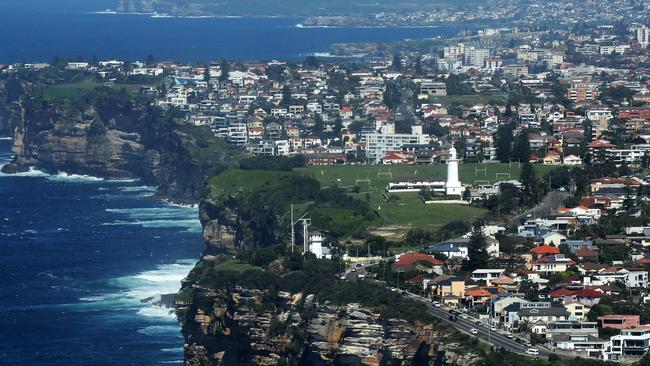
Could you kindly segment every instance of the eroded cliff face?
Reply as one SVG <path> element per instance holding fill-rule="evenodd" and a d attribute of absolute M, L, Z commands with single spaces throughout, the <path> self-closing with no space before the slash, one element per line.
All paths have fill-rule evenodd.
<path fill-rule="evenodd" d="M 293 294 L 282 292 L 271 294 L 266 290 L 236 288 L 229 293 L 207 288 L 196 287 L 191 301 L 178 303 L 178 314 L 183 326 L 185 361 L 186 366 L 257 365 L 271 366 L 293 364 L 324 365 L 428 365 L 438 351 L 433 346 L 439 337 L 431 325 L 413 324 L 397 319 L 383 320 L 376 314 L 355 304 L 340 307 L 320 304 L 313 295 Z M 275 297 L 274 306 L 269 308 L 269 296 Z"/>
<path fill-rule="evenodd" d="M 0 79 L 0 136 L 13 136 L 14 130 L 20 119 L 20 106 L 17 100 L 17 96 L 11 92 L 11 82 Z M 22 85 L 16 81 L 12 81 L 16 86 L 22 90 Z"/>
<path fill-rule="evenodd" d="M 239 224 L 239 214 L 235 198 L 218 204 L 204 200 L 200 203 L 199 214 L 203 229 L 203 239 L 206 247 L 205 252 L 206 255 L 215 255 L 224 253 L 234 255 L 240 250 L 240 239 L 238 238 Z"/>
<path fill-rule="evenodd" d="M 32 167 L 52 173 L 62 172 L 118 179 L 142 179 L 144 183 L 157 186 L 160 195 L 180 202 L 197 202 L 205 179 L 221 167 L 217 164 L 209 164 L 193 159 L 188 149 L 193 144 L 192 137 L 177 130 L 153 126 L 145 110 L 134 107 L 103 121 L 100 111 L 93 104 L 82 110 L 65 103 L 50 103 L 42 101 L 35 105 L 23 106 L 18 125 L 15 130 L 13 151 L 16 155 L 14 161 L 4 167 L 3 171 L 10 173 L 27 170 Z"/>

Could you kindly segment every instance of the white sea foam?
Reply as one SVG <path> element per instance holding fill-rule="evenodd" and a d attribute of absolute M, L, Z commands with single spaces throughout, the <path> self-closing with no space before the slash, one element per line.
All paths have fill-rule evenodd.
<path fill-rule="evenodd" d="M 11 137 L 0 137 L 0 141 L 10 141 L 14 139 Z"/>
<path fill-rule="evenodd" d="M 189 219 L 183 220 L 171 219 L 167 220 L 161 219 L 163 220 L 146 220 L 124 221 L 117 221 L 109 223 L 102 223 L 103 226 L 123 226 L 134 225 L 143 227 L 148 228 L 186 228 L 188 232 L 201 232 L 201 226 L 199 221 L 195 219 Z"/>
<path fill-rule="evenodd" d="M 182 347 L 179 347 L 175 348 L 164 348 L 160 350 L 164 352 L 175 353 L 183 353 L 183 351 L 184 351 Z"/>
<path fill-rule="evenodd" d="M 142 192 L 155 193 L 157 189 L 155 187 L 149 186 L 129 186 L 125 187 L 121 187 L 117 188 L 121 191 L 126 192 Z"/>
<path fill-rule="evenodd" d="M 110 226 L 123 226 L 132 225 L 141 226 L 147 228 L 184 228 L 189 232 L 201 232 L 202 228 L 198 216 L 197 208 L 168 204 L 163 207 L 108 209 L 105 211 L 123 216 L 124 218 L 111 222 L 104 223 L 101 225 Z"/>
<path fill-rule="evenodd" d="M 129 310 L 138 315 L 155 322 L 159 322 L 140 331 L 146 334 L 178 333 L 178 327 L 173 309 L 159 305 L 161 295 L 177 293 L 180 288 L 182 279 L 186 277 L 195 264 L 195 260 L 180 260 L 175 263 L 160 265 L 149 271 L 145 271 L 129 276 L 116 278 L 109 280 L 111 286 L 117 288 L 116 292 L 85 296 L 80 298 L 81 306 L 92 308 L 109 308 L 118 311 Z"/>
<path fill-rule="evenodd" d="M 102 182 L 105 180 L 102 178 L 93 176 L 77 174 L 72 174 L 64 172 L 59 172 L 55 175 L 48 175 L 47 178 L 54 181 L 62 181 L 85 182 Z"/>
<path fill-rule="evenodd" d="M 47 173 L 39 170 L 34 168 L 35 167 L 30 167 L 28 171 L 11 174 L 1 173 L 0 171 L 0 176 L 25 177 L 47 177 L 50 175 Z"/>

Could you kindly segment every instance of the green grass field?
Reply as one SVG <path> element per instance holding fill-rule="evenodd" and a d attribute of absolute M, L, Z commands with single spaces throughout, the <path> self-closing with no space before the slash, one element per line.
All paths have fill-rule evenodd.
<path fill-rule="evenodd" d="M 78 98 L 92 91 L 97 88 L 105 86 L 105 84 L 91 79 L 90 79 L 69 83 L 54 85 L 43 88 L 43 97 L 51 100 L 68 98 L 71 99 Z M 141 86 L 158 86 L 158 84 L 148 84 L 144 83 L 140 84 L 126 84 L 114 83 L 112 86 L 113 89 L 118 90 L 125 88 L 130 95 L 137 96 L 139 93 Z"/>
<path fill-rule="evenodd" d="M 345 187 L 352 187 L 356 185 L 360 186 L 360 193 L 356 194 L 357 198 L 363 200 L 368 200 L 371 207 L 379 213 L 382 219 L 382 225 L 394 227 L 396 233 L 402 234 L 411 228 L 417 227 L 434 230 L 454 221 L 464 221 L 470 223 L 484 215 L 487 211 L 479 208 L 455 204 L 435 204 L 425 205 L 420 198 L 417 193 L 398 193 L 388 194 L 384 192 L 388 183 L 404 178 L 423 178 L 444 180 L 446 176 L 446 165 L 440 164 L 423 166 L 403 165 L 358 165 L 314 166 L 303 168 L 298 171 L 311 176 L 320 181 L 324 186 L 337 185 Z M 511 164 L 460 164 L 459 171 L 461 180 L 464 184 L 491 183 L 502 180 L 518 179 L 521 168 L 517 163 Z M 554 168 L 550 166 L 535 165 L 538 178 Z M 395 197 L 387 201 L 386 197 Z"/>
<path fill-rule="evenodd" d="M 364 191 L 368 188 L 376 190 L 384 190 L 388 183 L 401 179 L 423 178 L 428 179 L 437 179 L 446 180 L 446 164 L 435 164 L 433 165 L 348 165 L 324 166 L 313 166 L 298 170 L 313 177 L 326 186 L 336 184 L 347 186 L 359 185 Z M 521 169 L 518 163 L 510 164 L 460 164 L 459 173 L 462 183 L 472 185 L 476 183 L 491 183 L 504 180 L 518 179 Z M 534 165 L 537 176 L 541 177 L 556 167 L 541 165 Z M 356 180 L 369 180 L 370 185 L 366 182 Z"/>

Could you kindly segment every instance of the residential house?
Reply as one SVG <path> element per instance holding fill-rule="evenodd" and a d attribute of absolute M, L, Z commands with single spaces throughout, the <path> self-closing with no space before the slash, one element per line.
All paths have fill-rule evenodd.
<path fill-rule="evenodd" d="M 640 327 L 621 330 L 620 334 L 610 338 L 611 344 L 607 352 L 608 360 L 614 361 L 618 361 L 626 357 L 643 357 L 650 348 L 650 326 L 640 326 Z"/>
<path fill-rule="evenodd" d="M 575 261 L 560 254 L 555 254 L 557 255 L 552 255 L 541 258 L 534 262 L 529 265 L 532 271 L 544 274 L 549 274 L 562 272 L 566 272 L 569 266 L 575 265 Z"/>
<path fill-rule="evenodd" d="M 410 252 L 399 255 L 396 257 L 396 261 L 391 265 L 391 270 L 394 272 L 405 272 L 418 271 L 442 274 L 444 263 L 432 256 L 427 254 Z"/>
<path fill-rule="evenodd" d="M 472 272 L 471 279 L 477 282 L 485 284 L 489 286 L 492 285 L 491 281 L 502 276 L 505 272 L 505 269 L 477 269 Z"/>
<path fill-rule="evenodd" d="M 640 325 L 640 315 L 635 314 L 629 315 L 619 315 L 614 314 L 610 315 L 606 315 L 598 317 L 598 323 L 600 328 L 606 328 L 619 329 L 619 330 L 637 327 Z"/>

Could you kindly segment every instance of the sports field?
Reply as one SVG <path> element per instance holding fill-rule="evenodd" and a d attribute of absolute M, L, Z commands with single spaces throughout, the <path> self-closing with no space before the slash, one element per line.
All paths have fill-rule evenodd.
<path fill-rule="evenodd" d="M 386 193 L 385 189 L 388 183 L 403 179 L 420 178 L 445 180 L 446 174 L 446 165 L 442 164 L 420 166 L 406 165 L 359 165 L 315 166 L 299 169 L 302 173 L 310 175 L 320 181 L 324 186 L 337 185 L 345 187 L 360 186 L 360 192 L 355 194 L 358 199 L 367 200 L 372 208 L 380 214 L 383 225 L 392 227 L 395 234 L 402 234 L 412 228 L 422 228 L 430 230 L 435 230 L 452 221 L 465 221 L 469 223 L 486 214 L 486 210 L 470 206 L 454 204 L 435 204 L 425 205 L 417 193 Z M 521 168 L 516 162 L 512 164 L 460 164 L 459 169 L 460 180 L 465 184 L 488 184 L 504 180 L 518 179 Z M 539 178 L 554 167 L 539 165 L 534 167 Z"/>
<path fill-rule="evenodd" d="M 433 165 L 345 165 L 323 166 L 313 166 L 301 169 L 301 171 L 317 179 L 324 185 L 338 184 L 344 186 L 352 186 L 357 185 L 364 189 L 368 187 L 375 189 L 383 190 L 388 183 L 403 179 L 417 178 L 446 180 L 446 164 L 435 164 Z M 517 162 L 510 164 L 459 164 L 459 175 L 462 183 L 470 185 L 479 184 L 490 184 L 497 181 L 510 180 L 518 180 L 521 168 Z M 538 177 L 542 176 L 554 168 L 554 166 L 534 165 Z"/>

